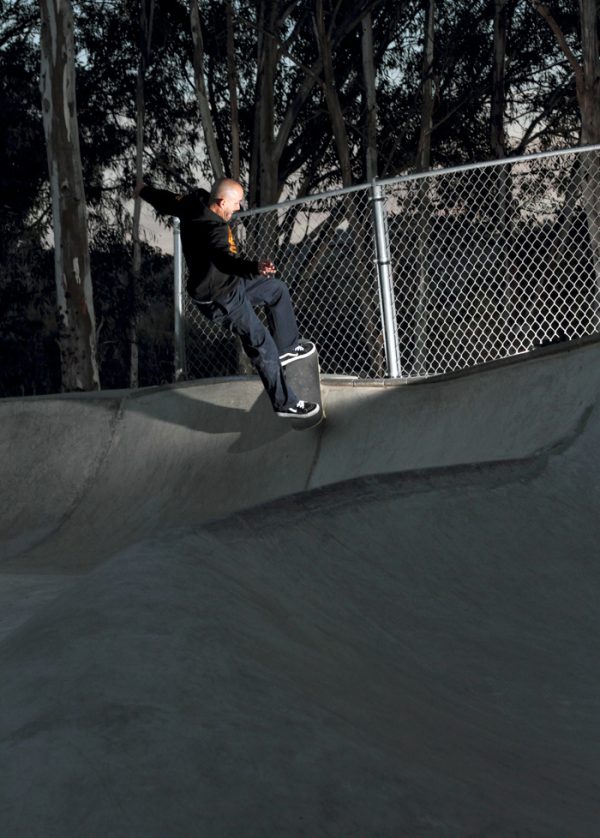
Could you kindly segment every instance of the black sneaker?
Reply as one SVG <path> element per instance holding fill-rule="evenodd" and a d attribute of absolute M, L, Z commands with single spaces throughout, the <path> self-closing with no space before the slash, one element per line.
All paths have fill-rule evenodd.
<path fill-rule="evenodd" d="M 284 366 L 298 359 L 308 357 L 316 351 L 316 345 L 311 341 L 306 340 L 299 343 L 289 351 L 279 356 L 281 365 Z"/>
<path fill-rule="evenodd" d="M 308 418 L 317 414 L 320 409 L 320 405 L 313 403 L 300 400 L 294 405 L 281 408 L 275 411 L 277 415 L 283 418 Z"/>

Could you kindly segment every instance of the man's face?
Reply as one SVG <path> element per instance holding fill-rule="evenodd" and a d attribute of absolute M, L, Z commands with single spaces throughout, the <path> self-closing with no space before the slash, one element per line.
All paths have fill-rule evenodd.
<path fill-rule="evenodd" d="M 234 213 L 240 210 L 244 194 L 243 189 L 239 187 L 240 188 L 228 190 L 223 197 L 219 198 L 217 202 L 217 213 L 223 220 L 228 222 Z"/>

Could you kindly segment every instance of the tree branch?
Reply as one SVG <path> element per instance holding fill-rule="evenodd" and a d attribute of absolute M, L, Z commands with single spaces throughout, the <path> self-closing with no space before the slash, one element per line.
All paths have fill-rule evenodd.
<path fill-rule="evenodd" d="M 306 75 L 295 95 L 292 99 L 287 108 L 274 144 L 274 154 L 280 156 L 300 111 L 304 105 L 316 82 L 323 85 L 320 75 L 323 68 L 322 58 L 318 57 L 313 63 Z M 383 0 L 369 0 L 353 15 L 348 17 L 337 29 L 331 44 L 332 51 L 351 31 L 359 25 L 364 17 L 375 9 Z"/>
<path fill-rule="evenodd" d="M 547 6 L 539 0 L 530 0 L 533 7 L 546 22 L 554 35 L 557 42 L 566 58 L 574 73 L 578 87 L 583 83 L 583 70 L 569 46 L 561 29 Z"/>

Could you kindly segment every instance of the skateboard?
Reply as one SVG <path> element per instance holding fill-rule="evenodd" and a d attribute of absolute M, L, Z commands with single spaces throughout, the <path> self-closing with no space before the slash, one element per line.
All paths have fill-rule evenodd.
<path fill-rule="evenodd" d="M 293 428 L 299 430 L 303 430 L 314 427 L 320 423 L 325 417 L 321 392 L 319 360 L 317 350 L 307 357 L 296 360 L 283 367 L 284 374 L 287 382 L 296 394 L 299 399 L 318 404 L 320 408 L 319 412 L 313 416 L 304 419 L 300 418 L 290 420 Z"/>

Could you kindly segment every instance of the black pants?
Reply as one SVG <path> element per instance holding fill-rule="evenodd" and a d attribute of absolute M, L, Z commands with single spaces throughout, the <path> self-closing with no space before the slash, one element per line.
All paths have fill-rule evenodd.
<path fill-rule="evenodd" d="M 245 351 L 258 373 L 275 410 L 297 403 L 298 399 L 286 382 L 278 356 L 298 344 L 299 336 L 296 320 L 287 286 L 280 279 L 260 277 L 248 279 L 240 278 L 231 291 L 209 303 L 198 303 L 200 309 L 211 321 L 228 327 L 239 336 Z M 266 329 L 254 310 L 253 306 L 264 306 L 270 329 Z"/>

